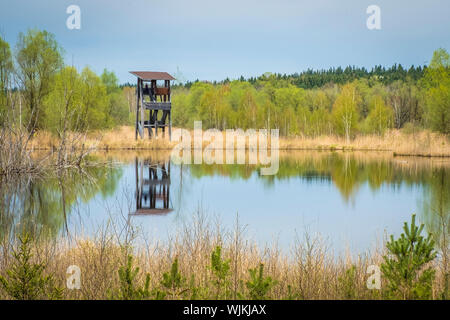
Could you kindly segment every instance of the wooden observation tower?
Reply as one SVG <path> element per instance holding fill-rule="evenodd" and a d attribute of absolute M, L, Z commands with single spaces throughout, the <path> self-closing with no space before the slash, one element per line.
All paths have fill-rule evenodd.
<path fill-rule="evenodd" d="M 169 74 L 165 72 L 137 71 L 129 72 L 137 77 L 137 81 L 136 98 L 137 96 L 136 113 L 135 138 L 136 140 L 139 132 L 140 137 L 144 138 L 146 128 L 148 131 L 149 138 L 152 138 L 154 128 L 154 134 L 157 138 L 158 127 L 162 129 L 164 136 L 166 127 L 168 127 L 169 135 L 169 139 L 171 139 L 171 96 L 170 81 L 176 79 Z M 164 86 L 157 87 L 157 81 L 164 81 Z"/>

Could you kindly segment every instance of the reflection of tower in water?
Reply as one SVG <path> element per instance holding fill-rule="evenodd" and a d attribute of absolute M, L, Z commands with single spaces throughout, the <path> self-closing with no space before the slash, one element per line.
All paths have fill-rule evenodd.
<path fill-rule="evenodd" d="M 136 185 L 136 211 L 129 214 L 133 215 L 164 215 L 174 210 L 170 206 L 170 161 L 165 162 L 154 162 L 150 159 L 140 160 L 136 158 L 135 163 Z"/>

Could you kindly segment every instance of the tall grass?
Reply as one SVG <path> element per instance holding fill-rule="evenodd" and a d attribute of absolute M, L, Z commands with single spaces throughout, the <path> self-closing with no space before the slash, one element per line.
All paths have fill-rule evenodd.
<path fill-rule="evenodd" d="M 251 276 L 250 269 L 258 268 L 263 263 L 263 279 L 272 282 L 265 297 L 269 299 L 378 299 L 383 298 L 383 285 L 381 291 L 367 289 L 367 267 L 372 264 L 379 265 L 385 252 L 383 244 L 375 250 L 355 257 L 350 255 L 336 257 L 330 249 L 328 243 L 319 235 L 303 234 L 293 241 L 290 251 L 286 252 L 279 248 L 276 242 L 264 247 L 259 246 L 246 235 L 245 230 L 237 218 L 234 228 L 227 230 L 223 229 L 219 221 L 207 217 L 202 212 L 197 212 L 192 219 L 181 226 L 174 237 L 165 241 L 152 239 L 131 225 L 126 217 L 119 222 L 112 220 L 98 228 L 94 236 L 76 235 L 37 240 L 33 244 L 33 258 L 36 262 L 45 264 L 47 273 L 53 275 L 60 287 L 65 287 L 67 277 L 66 270 L 69 265 L 78 265 L 81 270 L 81 288 L 77 290 L 63 289 L 63 299 L 111 299 L 120 290 L 121 282 L 118 270 L 127 266 L 129 254 L 133 256 L 132 268 L 140 267 L 135 279 L 135 285 L 143 287 L 148 274 L 150 278 L 149 298 L 184 299 L 249 299 L 254 296 L 250 290 Z M 229 261 L 229 271 L 225 275 L 221 286 L 217 288 L 217 274 L 211 266 L 211 255 L 219 245 L 221 249 L 221 259 Z M 444 276 L 438 260 L 434 264 L 437 274 L 433 289 L 433 298 L 440 298 L 444 285 Z M 10 250 L 2 250 L 0 262 L 0 274 L 4 274 L 12 262 Z M 175 273 L 179 278 L 178 284 L 170 290 L 165 285 L 173 272 L 175 259 L 178 263 Z M 0 289 L 0 298 L 5 299 L 10 298 Z"/>

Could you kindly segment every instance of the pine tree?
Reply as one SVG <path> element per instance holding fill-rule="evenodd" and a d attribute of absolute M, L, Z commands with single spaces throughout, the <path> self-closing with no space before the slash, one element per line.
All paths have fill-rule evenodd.
<path fill-rule="evenodd" d="M 401 234 L 400 238 L 396 239 L 391 235 L 390 240 L 387 244 L 389 255 L 384 256 L 384 262 L 381 266 L 381 270 L 388 283 L 386 294 L 387 298 L 400 299 L 428 299 L 432 298 L 432 283 L 434 278 L 435 272 L 431 266 L 426 266 L 436 257 L 436 253 L 434 249 L 434 242 L 430 234 L 426 239 L 421 234 L 425 225 L 416 226 L 415 221 L 415 215 L 413 215 L 410 227 L 405 223 L 403 228 L 404 232 Z"/>
<path fill-rule="evenodd" d="M 276 283 L 271 277 L 264 277 L 264 264 L 260 263 L 259 268 L 249 269 L 250 276 L 250 280 L 246 282 L 246 286 L 249 291 L 250 298 L 254 300 L 263 300 L 267 298 L 267 294 Z"/>
<path fill-rule="evenodd" d="M 146 276 L 145 283 L 143 287 L 136 287 L 135 281 L 136 277 L 139 273 L 139 266 L 133 269 L 132 265 L 133 261 L 133 257 L 130 255 L 128 255 L 127 260 L 127 265 L 120 267 L 118 271 L 120 287 L 118 294 L 112 296 L 113 299 L 128 300 L 135 300 L 148 299 L 150 296 L 149 288 L 150 282 L 150 276 L 147 272 Z"/>
<path fill-rule="evenodd" d="M 162 299 L 168 295 L 170 299 L 174 299 L 175 297 L 184 293 L 188 290 L 187 289 L 183 289 L 186 279 L 183 277 L 178 268 L 178 258 L 175 258 L 172 264 L 170 271 L 163 273 L 163 278 L 161 282 L 162 288 L 163 286 L 163 291 L 156 291 L 156 299 Z"/>
<path fill-rule="evenodd" d="M 13 249 L 12 255 L 13 257 L 13 265 L 6 272 L 6 276 L 0 275 L 0 283 L 2 288 L 11 298 L 19 300 L 61 299 L 63 289 L 56 286 L 52 275 L 45 275 L 46 264 L 40 263 L 32 263 L 33 257 L 31 246 L 31 238 L 27 233 L 19 237 L 20 246 L 17 251 Z"/>
<path fill-rule="evenodd" d="M 213 282 L 216 287 L 216 299 L 219 299 L 221 289 L 225 289 L 225 298 L 227 298 L 229 291 L 228 289 L 230 285 L 228 278 L 230 274 L 230 259 L 223 260 L 221 256 L 221 247 L 217 246 L 211 255 L 211 270 L 215 276 L 215 280 Z"/>

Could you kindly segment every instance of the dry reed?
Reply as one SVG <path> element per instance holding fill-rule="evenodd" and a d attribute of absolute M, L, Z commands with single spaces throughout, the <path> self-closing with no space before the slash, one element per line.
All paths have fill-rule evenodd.
<path fill-rule="evenodd" d="M 280 137 L 279 150 L 331 150 L 390 151 L 397 155 L 412 156 L 425 156 L 450 157 L 450 142 L 447 136 L 427 130 L 423 130 L 411 133 L 400 130 L 389 130 L 383 136 L 375 135 L 358 135 L 348 143 L 343 137 L 335 136 L 321 136 L 313 138 L 304 136 L 300 136 Z M 115 150 L 119 149 L 146 150 L 170 150 L 177 143 L 171 142 L 160 134 L 157 139 L 139 139 L 135 140 L 135 130 L 130 126 L 122 126 L 112 130 L 92 132 L 87 136 L 84 146 L 86 147 L 98 150 Z M 51 149 L 58 147 L 58 139 L 47 132 L 39 132 L 31 142 L 30 146 L 36 149 Z M 204 146 L 209 143 L 204 142 Z"/>
<path fill-rule="evenodd" d="M 207 217 L 199 211 L 194 216 L 192 220 L 182 225 L 174 237 L 166 241 L 149 239 L 130 224 L 124 216 L 120 223 L 110 221 L 98 229 L 94 236 L 84 236 L 58 237 L 52 240 L 43 240 L 34 242 L 35 261 L 47 263 L 47 272 L 54 274 L 59 284 L 64 288 L 67 279 L 66 268 L 71 265 L 78 265 L 81 270 L 81 290 L 64 290 L 64 299 L 109 299 L 113 290 L 118 290 L 119 284 L 118 269 L 125 264 L 127 255 L 131 253 L 134 257 L 134 267 L 138 266 L 140 270 L 137 279 L 137 283 L 143 284 L 147 272 L 150 276 L 152 289 L 158 288 L 163 273 L 169 270 L 174 258 L 178 258 L 180 271 L 185 280 L 185 290 L 167 298 L 174 299 L 190 299 L 195 290 L 197 299 L 216 299 L 216 289 L 213 284 L 214 276 L 210 267 L 211 253 L 216 246 L 221 246 L 224 259 L 230 259 L 230 272 L 227 284 L 230 292 L 219 297 L 231 299 L 248 298 L 247 290 L 244 284 L 249 278 L 249 269 L 255 267 L 261 262 L 265 264 L 264 273 L 275 280 L 276 285 L 269 292 L 268 299 L 381 299 L 380 291 L 367 289 L 367 267 L 373 264 L 378 265 L 382 262 L 383 246 L 378 246 L 377 250 L 356 256 L 337 257 L 331 252 L 327 242 L 319 235 L 305 234 L 294 240 L 290 252 L 285 252 L 279 248 L 276 242 L 266 247 L 259 246 L 246 235 L 244 226 L 236 219 L 235 227 L 231 230 L 223 230 L 219 221 Z M 444 277 L 436 261 L 437 274 L 434 285 L 434 297 L 437 297 L 443 286 Z M 12 261 L 7 252 L 2 251 L 0 273 L 3 274 Z M 7 299 L 6 295 L 0 289 L 0 298 Z M 354 272 L 348 272 L 353 268 Z"/>

